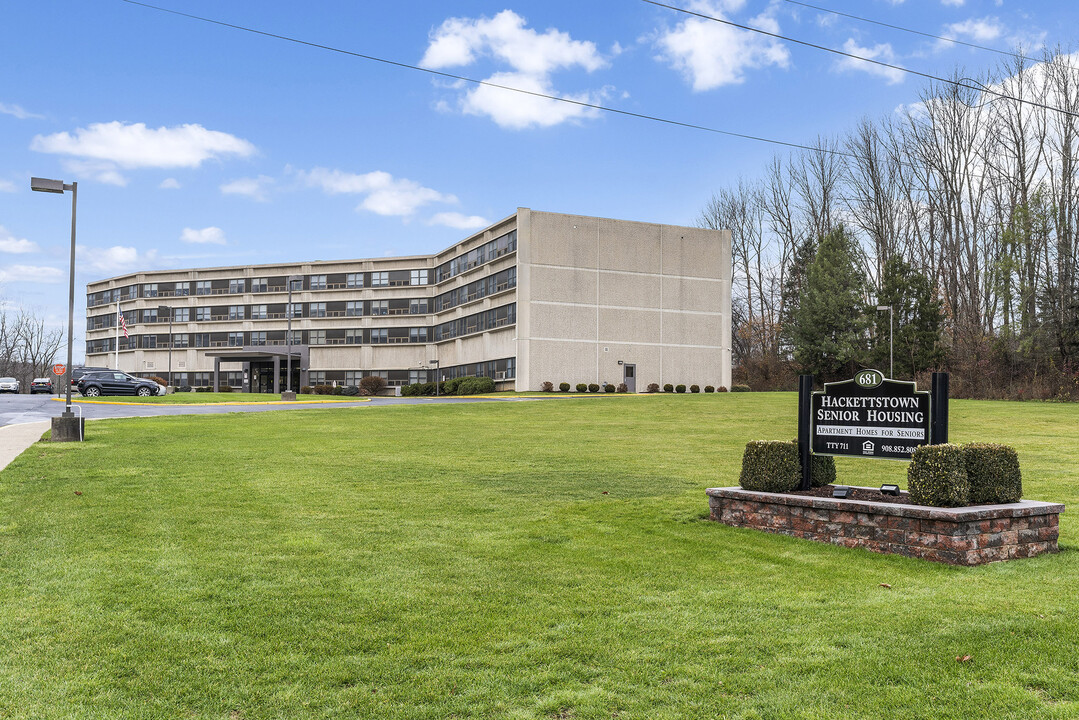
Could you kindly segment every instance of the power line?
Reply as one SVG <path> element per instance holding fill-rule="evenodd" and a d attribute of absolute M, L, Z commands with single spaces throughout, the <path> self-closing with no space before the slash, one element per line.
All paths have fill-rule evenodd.
<path fill-rule="evenodd" d="M 656 0 L 641 0 L 642 2 L 729 26 L 781 40 L 886 68 L 914 75 L 940 83 L 993 95 L 1001 99 L 1005 99 L 1043 109 L 1058 112 L 1070 116 L 1079 118 L 1079 113 L 1041 103 L 1012 96 L 985 87 L 968 84 L 962 81 L 950 80 L 942 77 L 859 55 L 745 25 L 721 18 L 667 4 Z"/>
<path fill-rule="evenodd" d="M 1022 54 L 998 49 L 944 36 L 938 35 L 881 21 L 842 12 L 795 0 L 783 0 L 788 3 L 847 18 L 925 37 L 968 47 L 1022 60 L 1036 60 Z"/>
<path fill-rule="evenodd" d="M 440 77 L 527 95 L 619 115 L 732 137 L 805 150 L 821 152 L 856 159 L 854 154 L 818 146 L 812 146 L 747 134 L 635 112 L 515 87 L 454 74 L 370 55 L 226 22 L 133 0 L 120 0 L 125 3 L 254 34 L 396 67 L 421 72 Z"/>

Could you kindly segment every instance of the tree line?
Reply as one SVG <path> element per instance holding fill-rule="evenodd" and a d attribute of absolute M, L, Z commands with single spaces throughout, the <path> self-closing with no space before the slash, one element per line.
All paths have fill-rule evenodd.
<path fill-rule="evenodd" d="M 1055 50 L 1036 62 L 1018 57 L 975 79 L 956 70 L 951 83 L 937 82 L 924 86 L 919 101 L 879 120 L 864 119 L 844 137 L 820 139 L 813 149 L 774 158 L 760 178 L 744 180 L 716 192 L 699 217 L 700 226 L 732 231 L 734 273 L 734 357 L 737 381 L 763 388 L 794 388 L 797 373 L 810 371 L 828 381 L 868 365 L 887 370 L 890 313 L 876 310 L 878 305 L 892 306 L 896 378 L 919 379 L 934 370 L 950 370 L 952 394 L 973 397 L 1079 398 L 1079 58 Z"/>
<path fill-rule="evenodd" d="M 64 334 L 61 328 L 50 327 L 42 316 L 28 308 L 11 309 L 0 301 L 0 377 L 14 377 L 19 380 L 23 392 L 28 392 L 31 379 L 38 377 L 49 377 L 54 360 L 64 341 Z"/>

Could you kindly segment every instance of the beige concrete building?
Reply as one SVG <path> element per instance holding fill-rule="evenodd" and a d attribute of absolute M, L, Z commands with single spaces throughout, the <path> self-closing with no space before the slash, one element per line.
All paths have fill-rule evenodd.
<path fill-rule="evenodd" d="M 167 378 L 171 362 L 173 385 L 209 386 L 216 381 L 247 391 L 283 391 L 291 352 L 292 388 L 324 383 L 355 384 L 365 375 L 381 374 L 391 386 L 471 375 L 492 376 L 500 389 L 538 390 L 543 382 L 625 383 L 640 392 L 650 383 L 731 386 L 731 251 L 730 232 L 541 212 L 522 209 L 436 255 L 362 260 L 309 262 L 132 273 L 88 285 L 86 364 Z M 130 337 L 117 330 L 118 307 Z"/>

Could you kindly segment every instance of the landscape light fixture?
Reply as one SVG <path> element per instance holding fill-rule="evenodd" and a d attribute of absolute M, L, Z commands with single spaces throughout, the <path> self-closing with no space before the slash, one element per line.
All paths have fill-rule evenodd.
<path fill-rule="evenodd" d="M 169 341 L 168 364 L 168 371 L 167 382 L 169 387 L 173 386 L 171 380 L 172 362 L 173 334 L 173 309 L 169 306 L 160 305 L 157 309 L 159 322 L 163 312 L 168 314 L 169 320 Z"/>
<path fill-rule="evenodd" d="M 66 405 L 61 417 L 66 418 L 74 418 L 71 405 L 71 381 L 73 349 L 73 318 L 75 278 L 76 224 L 77 181 L 67 185 L 60 180 L 31 177 L 31 189 L 35 191 L 62 194 L 66 191 L 71 191 L 72 199 L 70 253 L 69 274 L 69 306 L 66 373 L 64 377 L 66 381 Z"/>
<path fill-rule="evenodd" d="M 834 487 L 833 494 L 833 498 L 838 498 L 845 499 L 850 497 L 852 493 L 852 490 L 850 486 L 838 485 Z"/>
<path fill-rule="evenodd" d="M 882 484 L 880 488 L 880 492 L 884 495 L 896 496 L 897 498 L 900 494 L 900 489 L 898 485 L 894 484 Z"/>
<path fill-rule="evenodd" d="M 889 378 L 894 379 L 894 370 L 893 323 L 893 307 L 890 305 L 879 305 L 875 308 L 879 311 L 887 310 L 889 313 L 889 357 L 890 361 L 889 368 Z"/>
<path fill-rule="evenodd" d="M 430 361 L 430 364 L 434 366 L 435 370 L 435 380 L 434 380 L 436 395 L 436 399 L 439 395 L 439 386 L 440 378 L 439 380 L 440 361 L 436 359 Z"/>
<path fill-rule="evenodd" d="M 297 275 L 291 275 L 286 277 L 288 296 L 286 341 L 287 347 L 286 392 L 291 393 L 291 369 L 292 349 L 291 320 L 294 313 L 294 309 L 292 299 L 294 284 L 298 281 L 302 286 L 303 276 Z"/>

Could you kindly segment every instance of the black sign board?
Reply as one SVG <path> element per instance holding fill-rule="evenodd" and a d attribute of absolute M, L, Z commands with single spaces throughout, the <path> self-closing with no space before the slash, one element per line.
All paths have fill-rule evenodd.
<path fill-rule="evenodd" d="M 916 447 L 930 444 L 930 392 L 916 390 L 916 383 L 887 379 L 877 370 L 862 370 L 850 380 L 825 384 L 823 392 L 813 392 L 811 400 L 811 441 L 813 454 L 909 460 Z"/>

